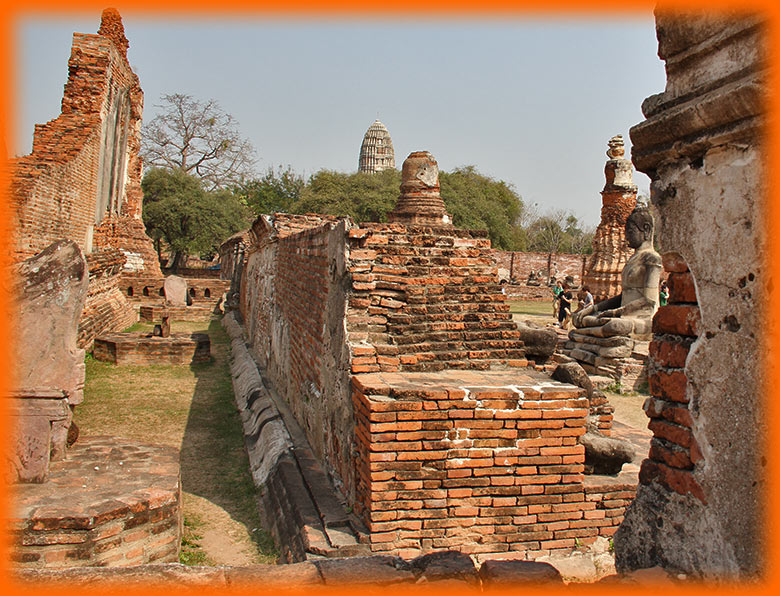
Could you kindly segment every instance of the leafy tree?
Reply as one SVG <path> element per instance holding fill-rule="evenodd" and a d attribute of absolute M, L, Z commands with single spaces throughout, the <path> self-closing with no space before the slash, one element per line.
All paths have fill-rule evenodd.
<path fill-rule="evenodd" d="M 143 219 L 148 233 L 154 241 L 160 256 L 164 245 L 172 251 L 172 269 L 177 270 L 185 256 L 194 254 L 210 256 L 215 253 L 221 243 L 233 234 L 246 227 L 250 221 L 249 212 L 236 195 L 230 191 L 222 189 L 206 192 L 200 179 L 179 169 L 172 170 L 154 168 L 147 171 L 141 184 L 144 194 Z"/>
<path fill-rule="evenodd" d="M 305 185 L 304 179 L 293 171 L 290 166 L 283 170 L 280 165 L 275 171 L 271 166 L 262 177 L 242 184 L 239 191 L 247 204 L 256 214 L 280 212 L 289 212 L 292 207 L 298 200 Z"/>
<path fill-rule="evenodd" d="M 142 128 L 142 155 L 146 164 L 171 169 L 178 169 L 201 178 L 206 189 L 224 188 L 240 182 L 252 174 L 254 163 L 254 150 L 250 142 L 242 137 L 232 116 L 224 112 L 215 100 L 202 102 L 183 94 L 162 95 L 161 113 Z"/>
<path fill-rule="evenodd" d="M 523 202 L 511 186 L 502 181 L 497 181 L 478 172 L 474 166 L 464 166 L 449 173 L 440 171 L 441 194 L 448 211 L 453 217 L 453 224 L 459 228 L 488 230 L 493 248 L 506 250 L 514 247 L 513 225 L 520 216 L 523 209 Z"/>
<path fill-rule="evenodd" d="M 377 222 L 386 221 L 386 215 L 394 206 L 400 191 L 400 171 L 390 169 L 375 173 L 360 172 L 349 174 L 326 170 L 322 170 L 314 174 L 302 190 L 299 198 L 292 206 L 293 212 L 298 213 L 314 212 L 333 215 L 350 216 L 357 221 L 372 221 Z"/>

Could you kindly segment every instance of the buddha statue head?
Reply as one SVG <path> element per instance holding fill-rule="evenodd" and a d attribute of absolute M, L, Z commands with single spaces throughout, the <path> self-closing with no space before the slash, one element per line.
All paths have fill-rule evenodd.
<path fill-rule="evenodd" d="M 632 212 L 626 220 L 625 229 L 625 235 L 628 245 L 632 248 L 637 249 L 647 242 L 652 243 L 654 232 L 654 219 L 649 207 L 642 205 L 638 205 Z"/>

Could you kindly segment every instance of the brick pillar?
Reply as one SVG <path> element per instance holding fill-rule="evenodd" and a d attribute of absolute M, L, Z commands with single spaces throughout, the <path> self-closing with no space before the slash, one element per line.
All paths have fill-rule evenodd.
<path fill-rule="evenodd" d="M 692 431 L 693 422 L 690 410 L 690 394 L 685 369 L 686 361 L 690 348 L 697 336 L 701 318 L 692 275 L 685 261 L 673 252 L 664 255 L 664 268 L 669 274 L 668 279 L 670 294 L 668 305 L 659 308 L 653 320 L 653 338 L 649 350 L 650 357 L 648 378 L 651 395 L 645 402 L 644 409 L 650 419 L 649 427 L 653 434 L 648 460 L 644 460 L 640 473 L 640 483 L 647 485 L 656 480 L 669 489 L 682 495 L 691 494 L 702 502 L 707 503 L 703 493 L 694 476 L 695 466 L 704 460 Z"/>

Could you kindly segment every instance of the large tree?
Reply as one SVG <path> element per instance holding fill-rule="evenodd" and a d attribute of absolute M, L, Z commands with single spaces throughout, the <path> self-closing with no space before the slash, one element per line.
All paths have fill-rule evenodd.
<path fill-rule="evenodd" d="M 270 166 L 263 177 L 245 182 L 238 190 L 244 198 L 247 205 L 257 214 L 263 213 L 267 214 L 277 212 L 289 212 L 293 206 L 298 200 L 305 185 L 305 181 L 303 177 L 295 173 L 289 165 L 285 170 L 280 165 L 276 170 Z"/>
<path fill-rule="evenodd" d="M 179 170 L 200 177 L 206 189 L 224 188 L 240 183 L 252 175 L 255 161 L 253 145 L 239 133 L 237 124 L 231 115 L 224 112 L 215 100 L 201 102 L 186 94 L 163 95 L 159 106 L 161 112 L 142 128 L 142 154 L 146 165 Z"/>
<path fill-rule="evenodd" d="M 159 255 L 164 245 L 172 252 L 172 269 L 177 270 L 187 255 L 211 256 L 217 251 L 220 244 L 229 237 L 247 226 L 250 220 L 249 212 L 237 196 L 229 190 L 219 189 L 211 191 L 205 190 L 200 179 L 179 169 L 169 170 L 162 168 L 154 168 L 147 171 L 142 182 L 144 195 L 143 218 L 147 231 L 154 241 Z"/>

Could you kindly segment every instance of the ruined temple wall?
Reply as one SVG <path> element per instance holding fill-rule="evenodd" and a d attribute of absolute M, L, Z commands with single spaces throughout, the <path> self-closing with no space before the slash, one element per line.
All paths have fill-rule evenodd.
<path fill-rule="evenodd" d="M 69 76 L 64 88 L 60 116 L 35 128 L 32 154 L 11 161 L 11 204 L 16 220 L 14 260 L 22 260 L 31 257 L 59 239 L 72 239 L 90 258 L 90 289 L 79 333 L 79 344 L 88 347 L 97 333 L 120 330 L 136 319 L 133 310 L 118 289 L 119 272 L 128 271 L 161 275 L 155 252 L 141 220 L 142 193 L 141 186 L 140 132 L 143 96 L 137 77 L 130 67 L 126 56 L 127 44 L 119 15 L 114 9 L 104 10 L 99 34 L 74 34 L 71 54 L 68 64 Z"/>
<path fill-rule="evenodd" d="M 500 271 L 500 275 L 505 272 L 509 280 L 513 280 L 520 284 L 524 284 L 528 279 L 532 271 L 537 272 L 542 271 L 546 276 L 548 268 L 548 254 L 535 252 L 505 251 L 493 250 L 492 254 L 499 269 L 504 271 Z M 551 275 L 560 281 L 571 274 L 575 281 L 575 286 L 579 286 L 581 282 L 586 255 L 570 254 L 552 254 L 550 261 Z M 547 281 L 546 277 L 542 279 L 544 285 Z"/>
<path fill-rule="evenodd" d="M 766 152 L 763 139 L 765 80 L 765 26 L 759 19 L 687 15 L 685 19 L 656 14 L 660 58 L 666 61 L 667 85 L 665 92 L 647 99 L 642 107 L 647 120 L 631 129 L 634 164 L 651 177 L 651 199 L 658 215 L 658 242 L 672 283 L 688 287 L 685 303 L 659 309 L 654 321 L 653 368 L 650 384 L 656 403 L 674 402 L 685 415 L 673 417 L 671 408 L 652 407 L 654 439 L 676 458 L 655 457 L 644 461 L 637 496 L 615 540 L 617 566 L 624 570 L 658 565 L 702 576 L 748 576 L 763 569 L 762 496 L 767 487 L 762 468 L 763 438 L 766 431 L 761 339 L 766 323 L 765 297 L 768 280 L 763 256 L 767 249 L 764 227 Z"/>
<path fill-rule="evenodd" d="M 104 333 L 123 330 L 135 323 L 137 319 L 135 311 L 119 288 L 119 278 L 126 259 L 118 250 L 106 250 L 86 256 L 89 274 L 89 282 L 85 306 L 79 322 L 78 335 L 78 344 L 80 348 L 91 349 L 94 339 Z"/>
<path fill-rule="evenodd" d="M 12 201 L 17 217 L 15 258 L 19 260 L 32 256 L 57 239 L 65 237 L 74 240 L 88 253 L 106 247 L 122 248 L 122 235 L 102 233 L 94 228 L 108 225 L 109 221 L 129 217 L 140 223 L 141 201 L 140 125 L 143 99 L 138 80 L 112 39 L 104 35 L 78 34 L 74 35 L 69 67 L 69 78 L 65 86 L 61 116 L 35 128 L 32 153 L 12 161 Z M 111 175 L 122 175 L 121 184 L 109 191 Z M 101 196 L 115 194 L 112 204 L 98 205 Z M 147 259 L 147 269 L 155 270 L 156 259 Z M 112 173 L 109 164 L 113 160 L 115 169 Z"/>
<path fill-rule="evenodd" d="M 346 238 L 349 219 L 311 218 L 309 229 L 286 229 L 284 216 L 278 215 L 271 228 L 260 232 L 260 238 L 249 248 L 241 288 L 241 310 L 253 356 L 265 369 L 269 379 L 290 407 L 313 449 L 328 471 L 347 485 L 352 485 L 351 453 L 354 429 L 349 389 L 349 354 L 345 340 L 346 264 Z"/>

